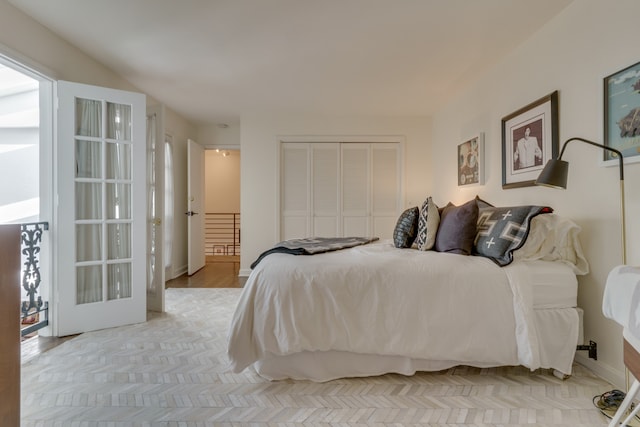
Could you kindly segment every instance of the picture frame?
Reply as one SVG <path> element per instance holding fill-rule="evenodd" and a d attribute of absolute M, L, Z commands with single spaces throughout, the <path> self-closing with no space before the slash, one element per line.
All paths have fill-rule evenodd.
<path fill-rule="evenodd" d="M 482 132 L 463 142 L 457 146 L 457 166 L 458 186 L 471 186 L 484 184 L 484 134 Z"/>
<path fill-rule="evenodd" d="M 630 66 L 608 76 L 603 79 L 604 123 L 604 132 L 603 145 L 617 150 L 622 153 L 625 162 L 640 162 L 640 61 Z M 606 165 L 616 165 L 620 163 L 614 153 L 608 150 L 603 150 L 603 160 Z"/>
<path fill-rule="evenodd" d="M 535 185 L 535 181 L 549 159 L 557 157 L 559 149 L 558 98 L 558 90 L 539 99 L 512 113 L 502 119 L 502 189 L 518 188 Z"/>

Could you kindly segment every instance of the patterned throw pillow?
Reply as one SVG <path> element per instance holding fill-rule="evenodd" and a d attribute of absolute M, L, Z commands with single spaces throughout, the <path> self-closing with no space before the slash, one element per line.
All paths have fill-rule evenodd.
<path fill-rule="evenodd" d="M 423 204 L 419 217 L 417 243 L 418 249 L 422 251 L 430 250 L 434 247 L 436 236 L 440 221 L 440 216 L 437 205 L 433 202 L 432 197 L 428 197 Z"/>
<path fill-rule="evenodd" d="M 501 266 L 505 266 L 513 262 L 513 252 L 524 245 L 530 229 L 531 219 L 540 214 L 553 212 L 552 207 L 527 205 L 526 206 L 504 207 L 490 207 L 480 209 L 477 224 L 477 234 L 474 247 L 474 253 L 491 259 Z"/>
<path fill-rule="evenodd" d="M 418 232 L 419 210 L 417 206 L 406 210 L 401 214 L 398 220 L 393 233 L 393 239 L 395 247 L 400 248 L 410 248 L 417 237 Z"/>
<path fill-rule="evenodd" d="M 456 206 L 450 203 L 443 209 L 437 234 L 435 244 L 435 250 L 439 252 L 445 252 L 466 255 L 471 255 L 477 230 L 478 209 L 477 200 L 473 199 L 460 206 Z"/>

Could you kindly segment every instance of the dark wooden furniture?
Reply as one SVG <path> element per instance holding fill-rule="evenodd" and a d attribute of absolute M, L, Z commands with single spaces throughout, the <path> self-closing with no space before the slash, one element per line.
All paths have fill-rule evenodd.
<path fill-rule="evenodd" d="M 640 378 L 640 353 L 624 338 L 623 351 L 623 359 L 625 365 L 635 378 Z"/>
<path fill-rule="evenodd" d="M 0 225 L 0 426 L 5 427 L 20 427 L 20 370 L 21 358 L 20 335 L 20 248 L 21 230 L 20 225 Z"/>
<path fill-rule="evenodd" d="M 640 378 L 640 354 L 636 348 L 623 338 L 623 360 L 625 365 L 628 370 L 636 378 L 630 388 L 627 383 L 628 390 L 626 396 L 609 423 L 608 427 L 618 427 L 623 417 L 622 425 L 632 425 L 630 423 L 640 409 L 640 405 L 633 406 L 633 403 L 640 393 L 640 383 L 637 378 Z"/>

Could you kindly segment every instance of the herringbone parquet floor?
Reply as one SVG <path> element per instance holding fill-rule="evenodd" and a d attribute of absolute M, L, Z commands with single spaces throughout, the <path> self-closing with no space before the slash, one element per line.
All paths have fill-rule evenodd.
<path fill-rule="evenodd" d="M 410 377 L 395 375 L 358 379 L 344 379 L 323 383 L 300 381 L 268 382 L 250 371 L 233 375 L 226 371 L 226 336 L 228 324 L 241 289 L 167 289 L 167 313 L 152 315 L 147 323 L 82 334 L 26 362 L 22 369 L 22 427 L 149 427 L 260 426 L 360 426 L 398 426 L 402 425 L 439 426 L 605 426 L 608 420 L 592 406 L 592 397 L 613 387 L 577 364 L 572 378 L 562 381 L 546 371 L 532 372 L 520 367 L 481 369 L 462 367 L 431 373 L 420 373 Z"/>

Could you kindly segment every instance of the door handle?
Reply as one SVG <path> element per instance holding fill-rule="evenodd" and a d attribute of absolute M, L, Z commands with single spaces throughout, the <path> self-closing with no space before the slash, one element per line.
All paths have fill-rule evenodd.
<path fill-rule="evenodd" d="M 193 216 L 198 214 L 197 212 L 191 211 L 187 211 L 185 214 L 188 216 Z"/>

